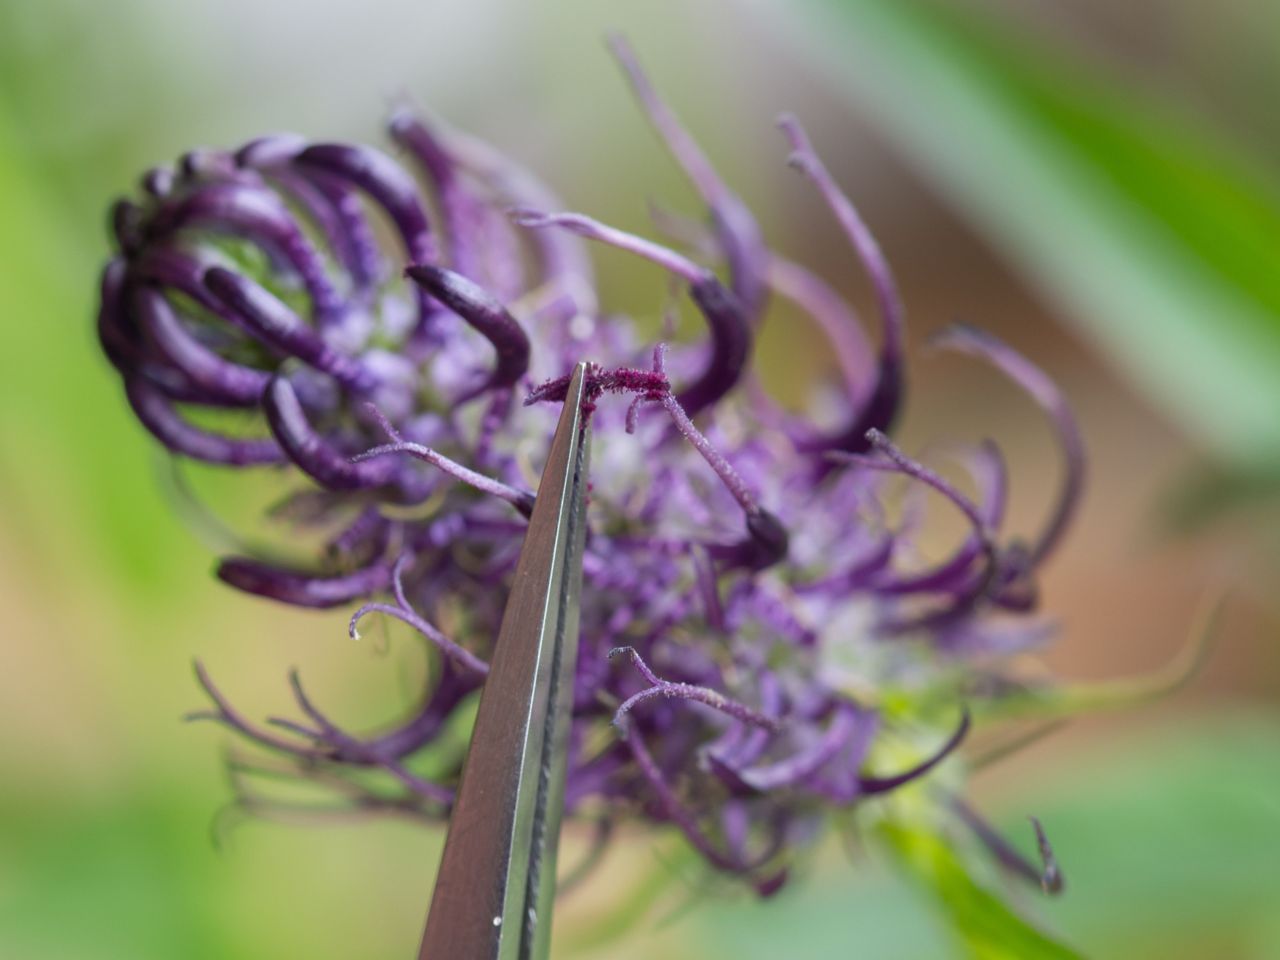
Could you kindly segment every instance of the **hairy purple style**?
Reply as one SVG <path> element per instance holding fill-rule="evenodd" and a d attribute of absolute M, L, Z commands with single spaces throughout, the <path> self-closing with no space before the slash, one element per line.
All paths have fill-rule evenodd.
<path fill-rule="evenodd" d="M 988 334 L 953 329 L 939 343 L 992 365 L 1044 409 L 1064 452 L 1065 478 L 1041 530 L 1025 543 L 1003 536 L 1009 470 L 991 441 L 949 448 L 946 472 L 901 450 L 888 436 L 903 400 L 904 306 L 876 240 L 793 117 L 779 121 L 794 166 L 816 188 L 869 280 L 880 316 L 873 337 L 834 286 L 768 248 L 759 225 L 653 89 L 623 40 L 611 43 L 643 110 L 706 206 L 707 226 L 657 213 L 668 245 L 565 210 L 550 188 L 491 147 L 398 110 L 389 125 L 401 159 L 366 146 L 312 143 L 287 133 L 257 139 L 234 151 L 198 150 L 143 177 L 141 200 L 118 202 L 111 216 L 118 251 L 103 273 L 98 334 L 140 422 L 173 454 L 217 465 L 282 471 L 297 488 L 270 518 L 323 534 L 312 564 L 295 570 L 264 556 L 224 557 L 216 575 L 235 589 L 299 607 L 355 606 L 350 635 L 368 620 L 397 620 L 424 640 L 433 667 L 417 701 L 394 729 L 352 734 L 328 717 L 291 676 L 299 720 L 249 721 L 197 666 L 213 708 L 203 713 L 275 756 L 232 759 L 237 809 L 273 816 L 293 809 L 266 786 L 272 778 L 307 779 L 332 794 L 331 812 L 374 811 L 439 820 L 448 817 L 462 757 L 440 734 L 484 682 L 545 450 L 575 362 L 591 361 L 585 394 L 594 440 L 567 804 L 569 815 L 595 824 L 600 845 L 629 817 L 675 826 L 710 865 L 772 894 L 823 816 L 922 779 L 954 752 L 970 728 L 969 706 L 1012 689 L 1000 659 L 1044 638 L 1034 585 L 1037 568 L 1059 545 L 1081 494 L 1084 459 L 1079 431 L 1059 391 L 1039 369 Z M 835 407 L 806 420 L 773 404 L 752 374 L 752 348 L 774 296 L 801 308 L 828 339 L 836 362 Z M 701 322 L 675 346 L 642 342 L 636 324 L 601 308 L 586 242 L 606 244 L 654 264 L 686 292 Z M 930 491 L 963 517 L 970 530 L 949 556 L 923 563 L 913 549 L 920 496 Z M 988 845 L 999 863 L 1056 891 L 1063 882 L 1037 822 L 1045 871 L 1032 869 L 958 797 L 941 806 Z M 919 712 L 904 711 L 902 691 L 925 691 Z M 902 510 L 883 506 L 902 487 Z"/>

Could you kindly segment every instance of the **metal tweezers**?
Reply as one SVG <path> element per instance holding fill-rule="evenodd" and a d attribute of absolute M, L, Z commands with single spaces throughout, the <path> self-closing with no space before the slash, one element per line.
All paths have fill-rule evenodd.
<path fill-rule="evenodd" d="M 549 956 L 551 915 L 556 882 L 556 857 L 564 797 L 568 737 L 578 639 L 587 465 L 587 424 L 582 409 L 587 364 L 579 363 L 573 373 L 541 480 L 478 708 L 472 738 L 453 808 L 418 960 L 544 960 Z"/>

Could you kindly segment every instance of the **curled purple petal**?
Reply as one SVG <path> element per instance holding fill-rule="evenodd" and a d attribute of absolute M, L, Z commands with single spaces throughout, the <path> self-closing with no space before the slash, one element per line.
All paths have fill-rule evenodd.
<path fill-rule="evenodd" d="M 255 138 L 242 146 L 234 155 L 234 159 L 238 166 L 260 169 L 270 169 L 288 164 L 307 147 L 307 139 L 299 134 L 287 133 L 278 133 Z"/>
<path fill-rule="evenodd" d="M 296 606 L 311 608 L 327 608 L 344 605 L 386 588 L 391 581 L 391 567 L 384 561 L 379 559 L 365 567 L 346 573 L 335 575 L 311 574 L 283 568 L 245 557 L 229 557 L 219 563 L 215 574 L 220 580 L 244 592 Z"/>
<path fill-rule="evenodd" d="M 982 511 L 966 496 L 934 471 L 905 455 L 883 434 L 874 429 L 868 431 L 867 443 L 887 458 L 883 461 L 861 454 L 833 452 L 828 457 L 834 461 L 875 470 L 885 470 L 903 474 L 932 488 L 956 506 L 972 526 L 989 569 L 994 570 L 997 562 L 997 552 L 994 532 L 988 525 Z"/>
<path fill-rule="evenodd" d="M 359 187 L 387 210 L 401 235 L 410 260 L 416 262 L 432 262 L 437 256 L 425 211 L 421 203 L 415 182 L 391 157 L 373 148 L 340 144 L 317 144 L 308 147 L 298 154 L 295 162 L 303 167 L 319 169 L 348 181 Z"/>
<path fill-rule="evenodd" d="M 119 372 L 127 376 L 134 371 L 139 350 L 137 333 L 127 325 L 125 308 L 126 284 L 128 266 L 123 258 L 113 258 L 104 268 L 100 279 L 99 306 L 97 318 L 97 331 L 100 344 L 106 356 Z"/>
<path fill-rule="evenodd" d="M 975 508 L 980 516 L 981 524 L 948 559 L 927 570 L 909 574 L 888 574 L 876 580 L 875 588 L 885 595 L 952 589 L 984 550 L 984 531 L 993 532 L 999 528 L 1007 501 L 1007 470 L 997 447 L 988 441 L 968 453 L 963 460 L 976 482 L 982 498 Z M 993 533 L 987 533 L 988 541 Z"/>
<path fill-rule="evenodd" d="M 331 375 L 344 385 L 358 392 L 367 392 L 376 385 L 376 378 L 360 361 L 337 352 L 280 300 L 262 286 L 239 274 L 221 267 L 211 267 L 204 274 L 205 287 L 247 325 L 251 327 L 268 343 Z"/>
<path fill-rule="evenodd" d="M 269 170 L 270 179 L 302 208 L 324 236 L 325 240 L 351 276 L 354 289 L 367 297 L 370 289 L 386 273 L 376 237 L 355 188 L 345 182 L 319 171 L 301 172 L 291 165 Z M 320 316 L 322 322 L 340 319 L 341 312 L 336 316 Z"/>
<path fill-rule="evenodd" d="M 688 283 L 690 295 L 707 323 L 711 341 L 710 355 L 700 376 L 677 395 L 690 417 L 695 416 L 729 392 L 741 377 L 751 353 L 752 334 L 741 307 L 733 296 L 711 272 L 669 248 L 578 214 L 566 213 L 549 214 L 528 210 L 517 210 L 511 216 L 517 225 L 533 229 L 562 228 L 581 236 L 621 249 L 652 261 Z"/>
<path fill-rule="evenodd" d="M 483 242 L 478 230 L 479 221 L 482 216 L 478 201 L 466 189 L 460 178 L 457 160 L 443 141 L 431 129 L 408 110 L 402 108 L 394 112 L 388 125 L 392 138 L 410 153 L 431 181 L 438 202 L 449 251 L 449 263 L 454 272 L 473 279 L 478 277 L 479 245 Z"/>
<path fill-rule="evenodd" d="M 138 418 L 158 440 L 175 453 L 201 461 L 230 466 L 245 466 L 282 463 L 285 459 L 284 453 L 276 442 L 270 439 L 243 439 L 226 436 L 195 427 L 180 416 L 160 391 L 140 379 L 126 379 L 125 389 L 129 402 Z"/>
<path fill-rule="evenodd" d="M 417 186 L 413 178 L 386 154 L 368 147 L 337 144 L 318 144 L 305 148 L 294 161 L 302 168 L 319 170 L 350 182 L 365 192 L 387 211 L 403 242 L 410 262 L 420 263 L 437 262 L 438 255 L 423 205 L 420 201 Z M 430 309 L 424 293 L 419 295 L 419 324 L 421 329 L 430 316 Z"/>
<path fill-rule="evenodd" d="M 594 318 L 599 310 L 593 267 L 580 238 L 554 231 L 536 233 L 534 239 L 542 276 L 535 318 L 564 325 L 578 317 Z M 558 196 L 543 181 L 483 141 L 451 131 L 444 140 L 451 155 L 459 165 L 479 180 L 496 195 L 505 208 L 556 209 L 562 206 Z M 576 357 L 566 357 L 572 363 Z"/>
<path fill-rule="evenodd" d="M 166 211 L 153 229 L 167 231 L 188 228 L 226 229 L 243 235 L 284 256 L 302 279 L 319 313 L 327 313 L 339 309 L 341 301 L 327 274 L 323 259 L 296 222 L 286 205 L 272 192 L 263 187 L 240 183 L 220 183 L 204 187 L 190 195 L 180 204 Z"/>
<path fill-rule="evenodd" d="M 139 206 L 130 201 L 121 199 L 112 205 L 110 216 L 111 229 L 121 253 L 131 257 L 143 246 L 143 213 Z"/>
<path fill-rule="evenodd" d="M 525 331 L 500 302 L 477 284 L 458 273 L 428 264 L 416 264 L 405 269 L 407 275 L 465 321 L 492 344 L 496 355 L 495 367 L 485 382 L 468 392 L 463 399 L 467 399 L 487 390 L 512 386 L 526 373 L 529 363 L 530 343 Z"/>
<path fill-rule="evenodd" d="M 276 374 L 262 396 L 262 406 L 273 435 L 295 464 L 324 487 L 334 490 L 348 490 L 379 486 L 390 481 L 394 474 L 393 464 L 352 463 L 315 431 L 293 387 L 286 377 Z"/>
<path fill-rule="evenodd" d="M 230 403 L 252 404 L 257 402 L 270 377 L 268 373 L 228 361 L 199 341 L 186 327 L 164 297 L 155 290 L 144 288 L 136 292 L 134 300 L 141 322 L 158 348 L 176 368 L 182 371 L 191 382 L 214 397 Z"/>

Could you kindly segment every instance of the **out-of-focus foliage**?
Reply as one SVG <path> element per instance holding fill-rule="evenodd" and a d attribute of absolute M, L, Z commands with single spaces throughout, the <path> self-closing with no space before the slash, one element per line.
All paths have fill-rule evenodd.
<path fill-rule="evenodd" d="M 1280 460 L 1280 191 L 1274 158 L 1268 167 L 1224 142 L 1209 123 L 1200 123 L 1056 45 L 978 13 L 975 5 L 935 0 L 807 0 L 805 17 L 787 19 L 804 46 L 821 54 L 842 93 L 866 108 L 922 171 L 1114 356 L 1146 391 L 1222 455 L 1244 462 Z"/>
<path fill-rule="evenodd" d="M 1034 811 L 1049 829 L 1067 880 L 1067 893 L 1049 902 L 1028 891 L 1011 891 L 1020 908 L 1088 957 L 1128 956 L 1194 960 L 1206 957 L 1270 958 L 1280 956 L 1273 906 L 1280 887 L 1273 865 L 1280 860 L 1280 764 L 1275 749 L 1280 726 L 1271 714 L 1195 716 L 1111 744 L 1104 756 L 1081 757 L 1079 765 L 1050 772 L 1035 789 L 1018 791 L 1016 811 L 1003 825 L 1024 850 L 1030 848 L 1030 830 L 1022 813 Z M 703 908 L 722 955 L 754 960 L 786 955 L 797 930 L 804 930 L 815 956 L 865 955 L 879 960 L 948 955 L 949 926 L 921 922 L 926 907 L 909 883 L 868 882 L 865 861 L 854 871 L 845 863 L 831 865 L 767 912 L 714 906 Z M 1001 902 L 974 888 L 930 838 L 902 838 L 915 844 L 940 893 L 949 898 L 943 913 L 964 913 L 958 928 L 967 936 L 967 957 L 1070 957 L 1017 925 Z"/>

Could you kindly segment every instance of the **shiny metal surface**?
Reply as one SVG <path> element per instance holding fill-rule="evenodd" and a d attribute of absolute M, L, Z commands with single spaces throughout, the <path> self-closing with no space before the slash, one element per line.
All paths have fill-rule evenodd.
<path fill-rule="evenodd" d="M 544 960 L 548 956 L 574 667 L 576 662 L 586 475 L 586 425 L 581 411 L 586 365 L 575 368 L 540 484 L 480 702 L 471 743 L 455 803 L 418 960 Z"/>

